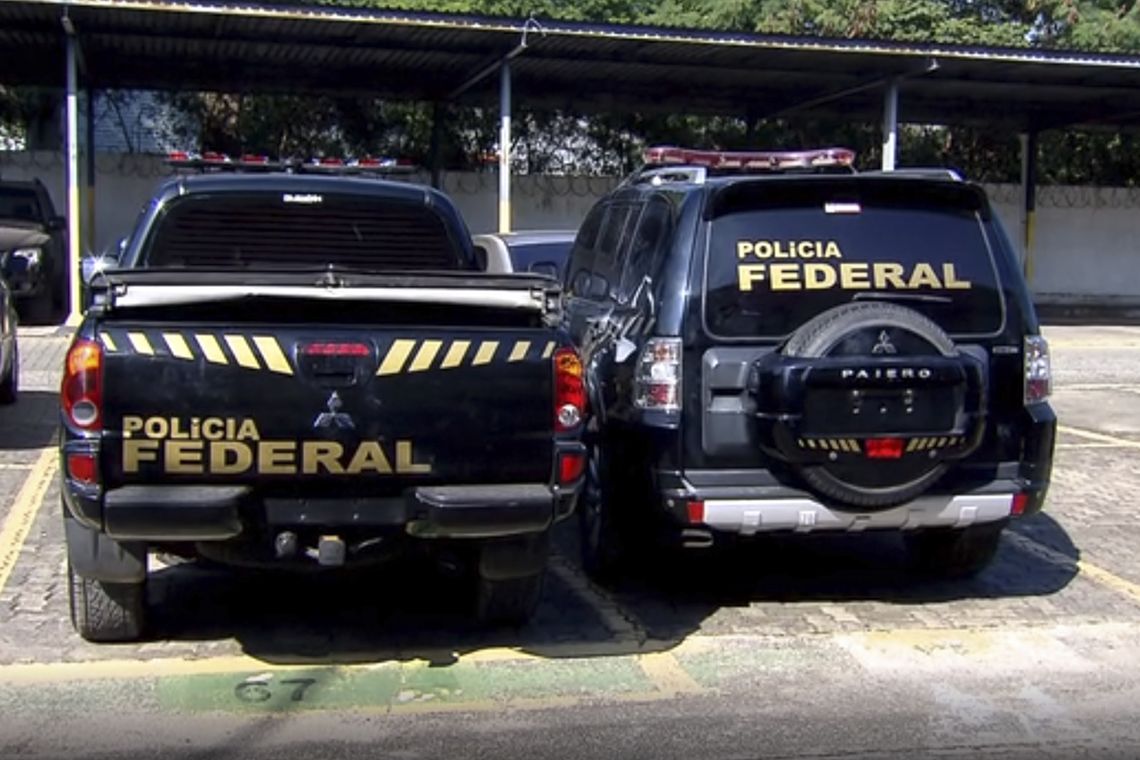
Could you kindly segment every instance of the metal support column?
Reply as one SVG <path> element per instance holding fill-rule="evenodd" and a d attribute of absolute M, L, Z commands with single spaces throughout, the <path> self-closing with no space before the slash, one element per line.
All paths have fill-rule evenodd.
<path fill-rule="evenodd" d="M 431 175 L 431 186 L 436 189 L 441 189 L 442 181 L 442 122 L 444 111 L 442 104 L 436 100 L 432 107 L 432 124 L 430 136 L 429 159 L 429 167 Z"/>
<path fill-rule="evenodd" d="M 893 171 L 896 166 L 898 120 L 898 103 L 899 87 L 897 79 L 892 79 L 888 84 L 885 92 L 882 131 L 882 160 L 881 167 L 883 171 Z"/>
<path fill-rule="evenodd" d="M 501 63 L 500 76 L 500 117 L 499 148 L 498 229 L 500 233 L 510 232 L 511 222 L 511 202 L 510 197 L 511 185 L 511 84 L 510 65 L 508 61 Z"/>
<path fill-rule="evenodd" d="M 66 324 L 74 327 L 81 321 L 80 300 L 80 261 L 81 251 L 80 212 L 80 187 L 78 141 L 78 42 L 74 33 L 69 31 L 66 35 L 66 129 L 64 152 L 67 162 L 66 190 L 68 231 L 68 254 L 67 259 L 69 290 L 69 311 Z"/>
<path fill-rule="evenodd" d="M 1019 134 L 1021 153 L 1021 181 L 1022 197 L 1021 212 L 1022 242 L 1022 265 L 1027 282 L 1032 286 L 1033 268 L 1033 252 L 1035 217 L 1037 174 L 1038 142 L 1036 131 Z"/>
<path fill-rule="evenodd" d="M 84 221 L 85 237 L 85 243 L 88 251 L 94 251 L 96 242 L 95 190 L 96 176 L 95 133 L 95 93 L 89 87 L 86 92 L 85 105 L 85 152 L 84 150 L 87 194 L 86 201 L 86 217 Z"/>

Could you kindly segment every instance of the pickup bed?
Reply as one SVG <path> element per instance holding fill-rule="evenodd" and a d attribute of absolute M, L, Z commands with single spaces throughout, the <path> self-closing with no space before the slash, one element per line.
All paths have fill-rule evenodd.
<path fill-rule="evenodd" d="M 143 635 L 148 553 L 161 551 L 238 566 L 333 567 L 380 561 L 424 549 L 468 558 L 476 588 L 476 613 L 485 623 L 519 623 L 531 615 L 540 597 L 550 526 L 572 512 L 582 479 L 585 452 L 579 440 L 585 408 L 581 366 L 562 329 L 558 283 L 536 275 L 493 276 L 478 272 L 466 228 L 447 198 L 429 189 L 374 180 L 268 174 L 255 177 L 192 177 L 166 185 L 141 217 L 119 268 L 102 273 L 92 283 L 93 303 L 70 349 L 61 394 L 63 479 L 73 623 L 88 640 L 124 640 Z"/>

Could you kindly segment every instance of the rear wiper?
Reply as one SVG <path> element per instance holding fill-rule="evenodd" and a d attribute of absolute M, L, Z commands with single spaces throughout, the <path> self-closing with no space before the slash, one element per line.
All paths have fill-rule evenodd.
<path fill-rule="evenodd" d="M 883 300 L 916 301 L 928 303 L 942 303 L 947 304 L 952 303 L 951 297 L 916 294 L 909 294 L 882 292 L 866 292 L 853 295 L 853 301 L 864 300 Z"/>

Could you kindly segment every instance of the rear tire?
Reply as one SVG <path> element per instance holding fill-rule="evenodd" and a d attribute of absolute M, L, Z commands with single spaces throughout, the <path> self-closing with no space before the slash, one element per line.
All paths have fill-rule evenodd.
<path fill-rule="evenodd" d="M 139 640 L 143 634 L 145 619 L 145 581 L 141 583 L 107 583 L 81 577 L 68 565 L 68 586 L 71 620 L 76 631 L 86 640 L 94 642 L 127 642 Z"/>
<path fill-rule="evenodd" d="M 938 529 L 903 535 L 910 561 L 915 569 L 929 577 L 943 579 L 966 579 L 977 575 L 989 566 L 998 550 L 1004 522 L 954 529 Z"/>
<path fill-rule="evenodd" d="M 540 602 L 544 585 L 545 572 L 541 571 L 534 574 L 516 578 L 502 579 L 491 579 L 479 576 L 476 598 L 476 618 L 481 625 L 493 627 L 504 626 L 520 626 L 526 623 L 534 616 Z"/>
<path fill-rule="evenodd" d="M 19 359 L 18 345 L 14 337 L 10 367 L 1 379 L 0 377 L 0 405 L 9 405 L 16 402 L 18 397 Z"/>
<path fill-rule="evenodd" d="M 595 581 L 604 584 L 610 584 L 623 574 L 628 559 L 628 547 L 625 541 L 626 536 L 614 511 L 617 501 L 614 497 L 607 468 L 608 464 L 599 444 L 595 443 L 591 448 L 585 483 L 578 507 L 581 560 L 585 573 Z"/>

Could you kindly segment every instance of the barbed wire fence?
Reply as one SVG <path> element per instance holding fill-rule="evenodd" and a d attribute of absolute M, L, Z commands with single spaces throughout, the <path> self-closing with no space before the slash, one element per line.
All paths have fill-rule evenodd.
<path fill-rule="evenodd" d="M 1036 208 L 1079 209 L 1099 208 L 1112 209 L 1140 209 L 1140 187 L 1122 187 L 1039 185 L 1036 194 Z M 512 181 L 512 193 L 520 197 L 537 199 L 541 202 L 561 197 L 598 198 L 612 190 L 622 179 L 615 176 L 524 174 L 515 176 Z M 96 181 L 106 178 L 159 181 L 178 173 L 160 155 L 140 153 L 100 153 L 95 156 Z M 64 171 L 62 154 L 50 151 L 0 151 L 0 178 L 24 179 L 38 177 L 50 186 L 61 180 Z M 442 172 L 442 190 L 455 195 L 480 195 L 497 189 L 497 171 Z M 985 188 L 992 202 L 1007 205 L 1021 204 L 1022 190 L 1018 184 L 985 184 Z M 407 175 L 393 175 L 396 179 L 425 184 L 430 183 L 430 173 L 423 170 Z"/>

